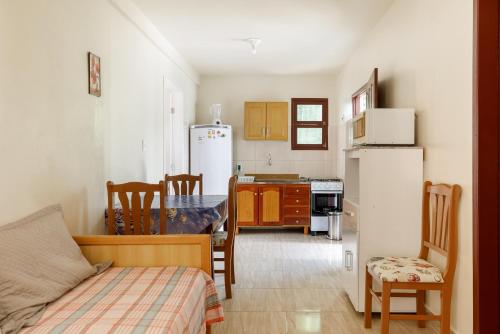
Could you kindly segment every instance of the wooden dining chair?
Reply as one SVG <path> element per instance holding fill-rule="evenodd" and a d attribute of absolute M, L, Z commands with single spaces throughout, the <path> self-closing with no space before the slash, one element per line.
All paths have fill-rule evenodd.
<path fill-rule="evenodd" d="M 170 177 L 167 173 L 164 180 L 165 184 L 167 190 L 169 182 L 171 182 L 174 190 L 175 195 L 193 195 L 194 190 L 198 181 L 199 195 L 202 195 L 203 189 L 203 174 L 196 175 L 182 174 L 171 176 Z M 168 194 L 168 191 L 165 192 Z"/>
<path fill-rule="evenodd" d="M 450 319 L 452 290 L 457 258 L 458 231 L 457 220 L 459 200 L 461 193 L 461 187 L 457 185 L 436 184 L 426 181 L 423 187 L 422 216 L 422 236 L 420 253 L 418 257 L 376 257 L 369 260 L 366 267 L 364 328 L 371 328 L 372 296 L 382 305 L 381 318 L 381 334 L 389 333 L 389 320 L 409 319 L 418 321 L 418 327 L 425 328 L 427 320 L 440 320 L 440 334 L 450 334 Z M 396 314 L 390 313 L 390 297 L 416 297 L 416 314 Z M 441 310 L 441 315 L 426 314 L 425 307 L 425 299 L 427 290 L 440 290 Z M 435 251 L 446 257 L 446 266 L 443 272 L 438 268 L 428 261 L 429 250 Z M 375 292 L 372 286 L 373 280 L 377 280 L 382 286 L 382 292 Z M 395 290 L 415 290 L 415 293 L 407 292 L 391 292 Z"/>
<path fill-rule="evenodd" d="M 224 269 L 218 269 L 213 271 L 216 273 L 224 273 L 226 298 L 232 298 L 231 284 L 235 284 L 234 261 L 234 244 L 236 225 L 236 186 L 237 176 L 233 176 L 229 179 L 228 188 L 228 217 L 225 226 L 226 231 L 217 231 L 213 233 L 214 252 L 222 252 L 224 257 L 218 258 L 214 257 L 214 261 L 224 262 Z"/>
<path fill-rule="evenodd" d="M 151 234 L 151 208 L 155 193 L 159 193 L 160 199 L 165 199 L 165 188 L 163 180 L 156 184 L 151 184 L 139 182 L 132 182 L 121 184 L 114 184 L 110 181 L 107 182 L 108 202 L 108 234 L 114 234 L 118 231 L 117 220 L 114 208 L 114 194 L 117 193 L 121 205 L 122 211 L 121 219 L 123 223 L 123 234 L 147 235 Z M 164 200 L 159 200 L 160 206 L 159 210 L 160 214 L 160 234 L 167 234 L 166 221 L 166 213 Z M 131 194 L 130 199 L 128 194 Z"/>

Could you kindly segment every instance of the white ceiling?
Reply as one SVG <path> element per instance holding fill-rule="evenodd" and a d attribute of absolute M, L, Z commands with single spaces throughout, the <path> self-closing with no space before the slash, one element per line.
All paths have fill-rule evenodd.
<path fill-rule="evenodd" d="M 362 35 L 368 32 L 389 7 L 393 0 L 133 0 L 136 4 L 166 38 L 187 60 L 200 74 L 234 75 L 239 74 L 304 74 L 333 73 L 342 65 L 354 50 Z M 238 40 L 250 37 L 258 37 L 262 39 L 256 55 L 252 55 L 250 45 Z"/>

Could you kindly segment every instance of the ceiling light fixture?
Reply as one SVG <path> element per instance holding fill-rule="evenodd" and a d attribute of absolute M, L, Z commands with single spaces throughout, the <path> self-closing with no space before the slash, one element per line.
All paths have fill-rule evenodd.
<path fill-rule="evenodd" d="M 243 39 L 243 41 L 249 43 L 252 49 L 252 54 L 256 54 L 257 52 L 257 46 L 263 41 L 259 38 L 245 38 L 247 39 Z"/>

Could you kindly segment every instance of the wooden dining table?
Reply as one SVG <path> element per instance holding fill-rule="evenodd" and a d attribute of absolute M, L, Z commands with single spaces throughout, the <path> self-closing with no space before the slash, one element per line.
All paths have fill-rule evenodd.
<path fill-rule="evenodd" d="M 169 195 L 164 198 L 167 217 L 167 234 L 195 234 L 210 233 L 219 229 L 224 223 L 227 218 L 228 213 L 227 206 L 227 196 L 223 195 L 191 195 L 185 196 Z M 160 208 L 160 195 L 155 195 L 152 205 L 151 212 L 151 234 L 159 234 Z M 114 209 L 117 226 L 117 234 L 123 234 L 124 230 L 122 216 L 122 209 L 119 201 L 116 201 Z M 105 211 L 105 224 L 107 229 L 108 208 Z"/>

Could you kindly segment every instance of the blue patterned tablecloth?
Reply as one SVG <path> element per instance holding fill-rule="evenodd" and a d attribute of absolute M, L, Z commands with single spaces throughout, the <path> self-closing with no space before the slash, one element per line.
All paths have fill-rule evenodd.
<path fill-rule="evenodd" d="M 203 195 L 181 196 L 170 195 L 165 197 L 165 205 L 167 212 L 167 234 L 197 234 L 204 233 L 211 227 L 212 231 L 218 230 L 227 218 L 227 196 L 219 195 Z M 156 195 L 153 201 L 151 210 L 152 228 L 152 234 L 159 234 L 159 199 L 159 195 Z M 118 229 L 117 234 L 123 234 L 122 208 L 118 200 L 114 210 Z M 105 223 L 107 229 L 108 209 L 105 209 Z"/>

